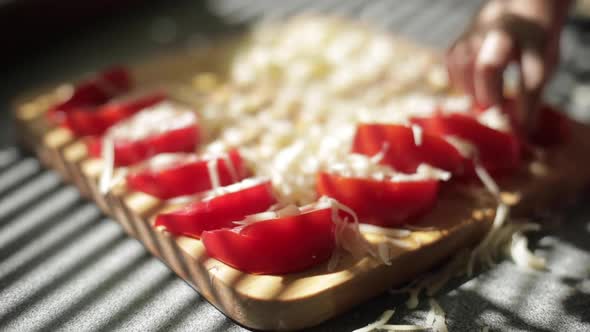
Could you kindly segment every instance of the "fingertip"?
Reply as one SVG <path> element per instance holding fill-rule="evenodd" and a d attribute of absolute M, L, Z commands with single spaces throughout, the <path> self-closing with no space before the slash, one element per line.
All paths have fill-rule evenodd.
<path fill-rule="evenodd" d="M 532 94 L 542 89 L 546 79 L 546 72 L 545 63 L 542 56 L 539 52 L 529 50 L 524 52 L 521 57 L 521 71 L 524 89 Z"/>
<path fill-rule="evenodd" d="M 486 36 L 477 55 L 474 72 L 475 78 L 474 83 L 476 100 L 483 106 L 490 106 L 502 104 L 503 94 L 503 74 L 505 69 L 515 56 L 514 45 L 511 38 L 505 32 L 499 31 L 491 31 Z"/>
<path fill-rule="evenodd" d="M 521 85 L 522 113 L 523 124 L 528 132 L 529 133 L 533 132 L 537 126 L 539 110 L 540 99 L 547 77 L 548 71 L 543 56 L 538 52 L 534 50 L 526 50 L 521 57 Z"/>
<path fill-rule="evenodd" d="M 464 90 L 461 68 L 459 65 L 461 56 L 462 47 L 462 40 L 459 40 L 448 50 L 445 58 L 450 80 L 453 86 L 460 91 Z"/>

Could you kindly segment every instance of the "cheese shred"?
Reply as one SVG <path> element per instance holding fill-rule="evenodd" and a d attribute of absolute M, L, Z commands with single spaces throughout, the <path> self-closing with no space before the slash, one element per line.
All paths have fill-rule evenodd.
<path fill-rule="evenodd" d="M 212 188 L 214 191 L 219 189 L 221 187 L 218 166 L 218 159 L 214 158 L 207 162 L 207 167 L 210 180 Z"/>
<path fill-rule="evenodd" d="M 103 140 L 101 155 L 103 162 L 102 172 L 99 181 L 99 190 L 102 195 L 107 194 L 111 187 L 114 170 L 114 160 L 115 156 L 114 147 L 114 143 L 113 139 L 106 137 Z"/>
<path fill-rule="evenodd" d="M 417 146 L 421 146 L 422 144 L 423 134 L 423 130 L 420 126 L 413 124 L 411 127 L 415 145 Z"/>
<path fill-rule="evenodd" d="M 357 329 L 351 332 L 369 332 L 377 330 L 388 322 L 393 316 L 395 311 L 393 310 L 386 310 L 377 321 L 366 326 L 362 328 Z"/>

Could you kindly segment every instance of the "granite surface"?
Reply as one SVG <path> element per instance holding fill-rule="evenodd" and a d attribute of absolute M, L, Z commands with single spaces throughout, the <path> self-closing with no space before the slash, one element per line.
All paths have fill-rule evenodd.
<path fill-rule="evenodd" d="M 43 169 L 35 159 L 16 147 L 8 113 L 9 103 L 19 93 L 40 85 L 51 84 L 114 63 L 125 63 L 172 48 L 179 49 L 205 43 L 217 32 L 229 31 L 264 17 L 278 18 L 309 10 L 350 16 L 362 19 L 378 27 L 395 31 L 432 46 L 443 48 L 460 32 L 480 1 L 454 0 L 381 1 L 301 0 L 288 2 L 222 0 L 205 3 L 193 1 L 162 2 L 147 4 L 79 29 L 51 45 L 1 68 L 0 93 L 0 270 L 0 331 L 62 330 L 77 331 L 101 330 L 160 331 L 245 331 L 216 310 L 158 260 L 150 256 L 137 241 L 125 236 L 119 225 L 101 215 L 97 208 L 80 197 L 74 188 L 62 185 L 56 174 Z M 590 331 L 590 197 L 584 193 L 576 205 L 561 212 L 561 217 L 546 217 L 544 230 L 532 238 L 532 247 L 548 260 L 548 271 L 529 271 L 517 267 L 508 260 L 470 279 L 455 280 L 437 298 L 447 313 L 450 331 L 479 331 L 486 325 L 493 331 Z M 547 98 L 562 105 L 577 118 L 587 120 L 590 115 L 588 76 L 590 65 L 589 32 L 585 32 L 577 25 L 570 24 L 564 33 L 564 61 L 548 92 Z M 313 331 L 351 331 L 375 320 L 386 309 L 399 308 L 392 322 L 421 324 L 429 307 L 425 302 L 415 311 L 404 310 L 405 297 L 386 294 L 356 307 L 348 313 L 319 326 Z"/>

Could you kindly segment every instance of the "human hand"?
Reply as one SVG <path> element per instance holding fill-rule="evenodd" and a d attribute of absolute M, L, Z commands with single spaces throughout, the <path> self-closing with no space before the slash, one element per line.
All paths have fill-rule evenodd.
<path fill-rule="evenodd" d="M 535 126 L 536 112 L 543 87 L 557 65 L 559 58 L 559 38 L 570 0 L 490 0 L 481 9 L 468 29 L 453 45 L 447 53 L 447 64 L 451 80 L 455 86 L 473 97 L 479 106 L 486 107 L 503 104 L 503 73 L 510 63 L 519 63 L 520 73 L 520 88 L 515 97 L 518 103 L 517 118 L 522 126 L 529 130 Z"/>

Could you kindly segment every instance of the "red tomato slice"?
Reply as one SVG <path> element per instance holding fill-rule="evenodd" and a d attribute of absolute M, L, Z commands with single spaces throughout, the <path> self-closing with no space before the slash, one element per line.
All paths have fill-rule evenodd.
<path fill-rule="evenodd" d="M 503 132 L 490 128 L 480 123 L 473 117 L 462 114 L 454 113 L 446 115 L 438 114 L 428 118 L 415 118 L 411 120 L 422 127 L 426 133 L 443 136 L 455 136 L 465 140 L 474 145 L 478 150 L 480 160 L 487 170 L 494 174 L 501 173 L 508 170 L 513 170 L 519 166 L 521 158 L 521 144 L 517 135 Z"/>
<path fill-rule="evenodd" d="M 398 182 L 384 181 L 362 178 L 345 177 L 330 173 L 320 172 L 317 179 L 317 189 L 318 193 L 335 199 L 355 211 L 362 222 L 388 227 L 409 223 L 413 219 L 430 211 L 436 202 L 439 186 L 438 180 L 410 181 Z"/>
<path fill-rule="evenodd" d="M 193 152 L 198 144 L 200 136 L 198 126 L 189 127 L 176 129 L 160 134 L 134 141 L 115 141 L 115 166 L 120 167 L 136 164 L 156 155 L 162 153 L 187 152 Z M 96 158 L 100 158 L 102 154 L 102 138 L 88 138 L 87 144 L 90 155 Z"/>
<path fill-rule="evenodd" d="M 48 112 L 49 119 L 61 124 L 65 119 L 65 114 L 77 109 L 85 109 L 102 105 L 107 102 L 112 98 L 130 90 L 132 85 L 131 75 L 127 69 L 122 67 L 114 67 L 101 72 L 92 79 L 79 83 L 76 87 L 71 97 L 65 101 L 52 107 Z"/>
<path fill-rule="evenodd" d="M 325 262 L 330 258 L 335 247 L 335 224 L 332 220 L 332 208 L 324 208 L 307 212 L 294 216 L 262 221 L 246 226 L 240 230 L 223 229 L 203 232 L 202 239 L 208 254 L 224 263 L 244 272 L 255 274 L 283 274 L 302 271 Z"/>
<path fill-rule="evenodd" d="M 154 105 L 166 99 L 166 94 L 159 93 L 154 93 L 134 99 L 118 102 L 108 103 L 99 107 L 81 107 L 75 108 L 65 114 L 65 125 L 78 136 L 94 136 L 101 135 L 110 127 L 116 123 L 134 114 L 143 109 Z"/>
<path fill-rule="evenodd" d="M 384 157 L 381 163 L 390 166 L 399 171 L 406 173 L 413 173 L 422 162 L 451 172 L 460 172 L 464 164 L 464 158 L 455 147 L 442 138 L 428 133 L 422 133 L 421 141 L 419 145 L 415 143 L 412 129 L 401 125 L 385 124 L 360 124 L 357 128 L 353 143 L 353 152 L 359 153 L 371 156 L 384 151 Z"/>
<path fill-rule="evenodd" d="M 227 193 L 207 200 L 198 201 L 191 204 L 178 211 L 159 215 L 156 219 L 155 226 L 161 226 L 171 233 L 200 239 L 202 232 L 224 228 L 233 228 L 237 226 L 234 222 L 242 220 L 248 215 L 266 211 L 273 205 L 277 203 L 272 191 L 270 181 L 265 181 L 244 188 L 236 191 Z"/>
<path fill-rule="evenodd" d="M 250 175 L 238 150 L 232 150 L 228 152 L 226 157 L 215 156 L 203 159 L 193 158 L 186 161 L 180 161 L 167 167 L 159 169 L 147 168 L 127 176 L 127 182 L 130 188 L 136 191 L 140 191 L 162 199 L 170 199 L 176 197 L 190 195 L 212 189 L 213 185 L 210 177 L 208 163 L 214 162 L 217 172 L 220 186 L 225 186 L 234 183 L 243 179 Z"/>

